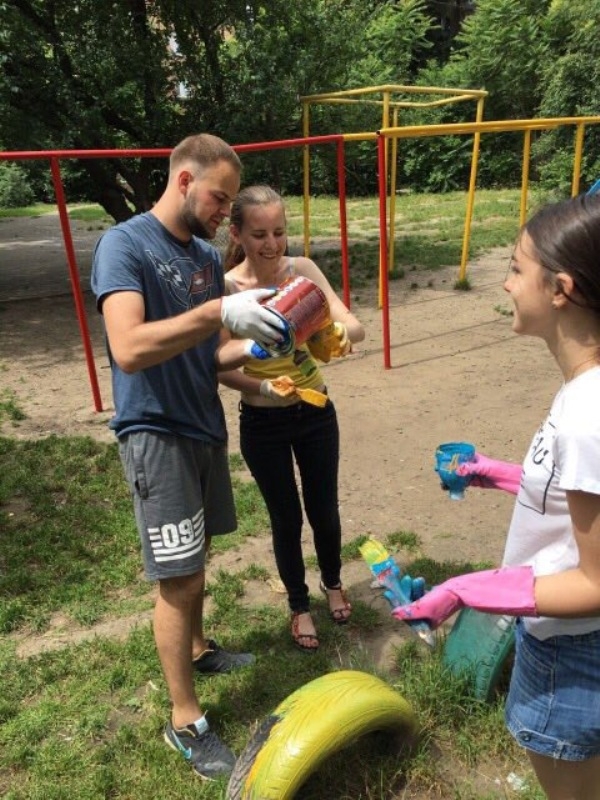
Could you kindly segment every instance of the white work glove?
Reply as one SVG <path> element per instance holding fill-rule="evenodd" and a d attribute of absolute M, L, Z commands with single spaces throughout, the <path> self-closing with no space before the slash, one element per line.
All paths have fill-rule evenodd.
<path fill-rule="evenodd" d="M 270 380 L 266 379 L 261 382 L 260 389 L 260 395 L 269 399 L 279 406 L 287 406 L 295 404 L 298 402 L 298 396 L 293 392 L 286 395 L 283 395 L 277 391 Z"/>
<path fill-rule="evenodd" d="M 275 293 L 276 289 L 252 289 L 221 297 L 221 318 L 223 326 L 239 338 L 253 339 L 266 349 L 284 340 L 285 324 L 277 315 L 267 308 L 261 305 L 259 301 L 271 296 Z"/>
<path fill-rule="evenodd" d="M 244 354 L 255 359 L 264 360 L 272 357 L 270 353 L 259 344 L 250 338 L 244 341 Z"/>

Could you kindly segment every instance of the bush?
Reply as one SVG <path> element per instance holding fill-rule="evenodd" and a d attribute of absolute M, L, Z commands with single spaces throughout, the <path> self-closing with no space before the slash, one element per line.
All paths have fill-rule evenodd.
<path fill-rule="evenodd" d="M 34 202 L 34 194 L 29 181 L 24 171 L 17 165 L 10 163 L 0 163 L 0 207 L 7 208 L 14 208 L 27 206 Z"/>

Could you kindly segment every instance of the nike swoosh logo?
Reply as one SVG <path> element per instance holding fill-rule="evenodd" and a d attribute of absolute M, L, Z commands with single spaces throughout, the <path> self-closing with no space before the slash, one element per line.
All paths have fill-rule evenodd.
<path fill-rule="evenodd" d="M 192 749 L 190 748 L 185 748 L 177 739 L 177 746 L 180 751 L 185 758 L 187 759 L 185 760 L 190 760 L 192 755 Z"/>

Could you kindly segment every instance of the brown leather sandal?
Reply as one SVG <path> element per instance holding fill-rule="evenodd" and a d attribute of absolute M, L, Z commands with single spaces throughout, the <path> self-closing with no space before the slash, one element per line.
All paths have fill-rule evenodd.
<path fill-rule="evenodd" d="M 341 584 L 335 587 L 326 587 L 322 581 L 320 581 L 320 589 L 327 598 L 329 604 L 330 602 L 330 592 L 339 590 L 343 604 L 344 605 L 333 608 L 329 605 L 331 618 L 335 624 L 342 625 L 347 623 L 351 615 L 352 607 Z"/>
<path fill-rule="evenodd" d="M 306 653 L 315 653 L 319 647 L 319 640 L 316 634 L 301 633 L 299 629 L 300 626 L 299 617 L 304 614 L 308 614 L 310 612 L 292 612 L 291 618 L 292 622 L 291 629 L 292 638 L 295 646 L 300 650 Z"/>

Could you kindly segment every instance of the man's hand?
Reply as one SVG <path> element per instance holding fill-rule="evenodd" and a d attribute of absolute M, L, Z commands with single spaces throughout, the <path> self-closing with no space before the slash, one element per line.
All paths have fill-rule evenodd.
<path fill-rule="evenodd" d="M 244 354 L 252 358 L 260 360 L 264 360 L 271 358 L 271 354 L 260 345 L 252 339 L 247 339 L 244 344 Z"/>
<path fill-rule="evenodd" d="M 221 318 L 223 326 L 239 338 L 255 340 L 264 349 L 279 343 L 284 339 L 285 323 L 269 309 L 259 303 L 275 293 L 275 289 L 252 289 L 221 297 Z"/>

